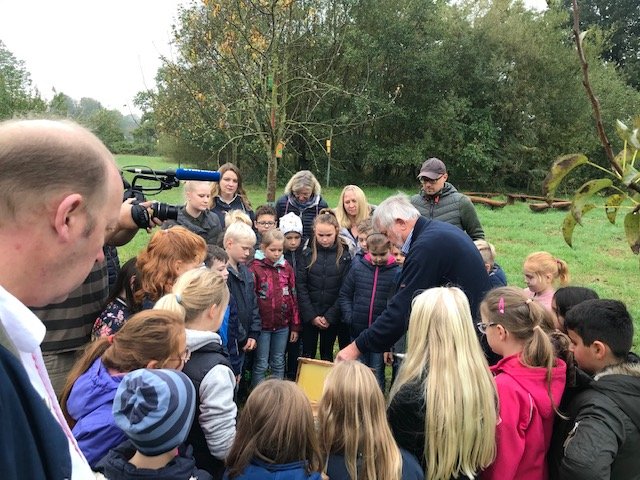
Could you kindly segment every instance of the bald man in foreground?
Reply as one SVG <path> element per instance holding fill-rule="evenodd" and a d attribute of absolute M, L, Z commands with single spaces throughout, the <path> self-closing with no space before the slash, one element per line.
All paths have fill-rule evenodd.
<path fill-rule="evenodd" d="M 112 155 L 92 133 L 74 123 L 48 120 L 20 120 L 0 123 L 0 405 L 0 445 L 0 461 L 4 480 L 12 478 L 92 478 L 92 473 L 64 419 L 43 363 L 40 345 L 45 333 L 45 325 L 24 305 L 41 306 L 63 301 L 70 292 L 83 282 L 96 262 L 103 260 L 103 246 L 108 237 L 118 229 L 123 193 L 122 181 Z"/>

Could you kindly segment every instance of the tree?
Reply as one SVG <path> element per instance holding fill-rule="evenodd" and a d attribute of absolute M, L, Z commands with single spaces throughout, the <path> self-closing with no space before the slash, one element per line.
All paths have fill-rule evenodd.
<path fill-rule="evenodd" d="M 67 95 L 62 92 L 58 92 L 60 93 L 56 93 L 49 103 L 48 108 L 49 112 L 57 116 L 75 118 L 77 115 L 77 110 L 78 106 L 76 101 Z"/>
<path fill-rule="evenodd" d="M 201 5 L 195 4 L 182 10 L 173 41 L 179 53 L 175 61 L 165 60 L 157 78 L 158 88 L 154 109 L 159 129 L 207 150 L 221 152 L 258 145 L 267 164 L 267 201 L 275 201 L 279 155 L 284 145 L 292 146 L 296 144 L 312 152 L 317 151 L 324 153 L 324 139 L 372 121 L 376 113 L 366 86 L 366 77 L 360 78 L 357 85 L 347 84 L 336 74 L 346 71 L 341 67 L 344 42 L 352 21 L 351 14 L 352 3 L 348 0 L 261 0 L 257 2 L 246 0 L 204 0 Z"/>
<path fill-rule="evenodd" d="M 640 3 L 636 0 L 580 0 L 579 4 L 581 21 L 584 26 L 583 30 L 595 27 L 601 29 L 605 34 L 607 38 L 606 46 L 602 53 L 602 58 L 607 61 L 614 62 L 624 73 L 630 85 L 640 90 Z M 572 0 L 563 0 L 561 5 L 570 12 L 572 8 Z"/>
<path fill-rule="evenodd" d="M 30 76 L 22 61 L 17 59 L 6 47 L 4 43 L 0 39 L 0 119 L 10 118 L 16 115 L 22 114 L 33 111 L 43 111 L 45 106 L 37 90 L 32 88 Z"/>
<path fill-rule="evenodd" d="M 77 108 L 74 116 L 78 122 L 86 124 L 92 116 L 104 108 L 99 101 L 89 97 L 83 97 L 77 104 Z"/>
<path fill-rule="evenodd" d="M 87 124 L 98 138 L 113 152 L 118 152 L 122 149 L 125 142 L 125 138 L 122 126 L 122 114 L 118 111 L 101 108 L 92 112 L 87 122 Z"/>

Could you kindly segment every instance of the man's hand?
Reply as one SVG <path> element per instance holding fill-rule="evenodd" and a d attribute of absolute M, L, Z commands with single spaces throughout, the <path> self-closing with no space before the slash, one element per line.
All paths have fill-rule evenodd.
<path fill-rule="evenodd" d="M 294 331 L 291 331 L 290 333 L 289 342 L 291 343 L 295 343 L 298 339 L 298 332 Z"/>
<path fill-rule="evenodd" d="M 108 236 L 105 240 L 105 244 L 112 246 L 120 246 L 124 245 L 133 239 L 138 230 L 138 227 L 133 220 L 131 213 L 133 199 L 128 199 L 121 204 L 117 227 Z"/>
<path fill-rule="evenodd" d="M 350 344 L 339 352 L 338 353 L 335 359 L 335 362 L 354 360 L 357 360 L 361 354 L 354 341 L 352 343 Z"/>
<path fill-rule="evenodd" d="M 255 349 L 257 344 L 256 340 L 252 338 L 248 338 L 246 343 L 242 350 L 245 352 L 250 351 Z"/>

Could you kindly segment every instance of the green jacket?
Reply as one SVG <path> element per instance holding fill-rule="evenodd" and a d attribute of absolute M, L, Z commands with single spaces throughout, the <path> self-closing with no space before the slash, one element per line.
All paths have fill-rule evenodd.
<path fill-rule="evenodd" d="M 484 233 L 473 204 L 468 197 L 457 191 L 454 186 L 446 182 L 440 192 L 433 196 L 427 195 L 422 191 L 418 194 L 412 196 L 410 200 L 413 206 L 417 208 L 421 215 L 428 219 L 433 219 L 449 223 L 456 226 L 464 231 L 470 236 L 472 240 L 484 239 Z"/>

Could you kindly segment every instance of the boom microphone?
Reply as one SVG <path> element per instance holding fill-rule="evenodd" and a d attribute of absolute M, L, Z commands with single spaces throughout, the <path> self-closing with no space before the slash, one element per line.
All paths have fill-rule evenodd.
<path fill-rule="evenodd" d="M 160 176 L 169 176 L 174 177 L 180 180 L 185 180 L 208 181 L 218 182 L 221 176 L 218 171 L 214 171 L 186 168 L 179 168 L 175 170 L 157 170 L 146 168 L 126 168 L 125 170 L 131 173 Z"/>
<path fill-rule="evenodd" d="M 180 180 L 193 180 L 204 181 L 217 182 L 221 179 L 221 174 L 217 171 L 213 171 L 197 169 L 185 168 L 179 168 L 175 170 L 175 176 Z"/>

